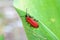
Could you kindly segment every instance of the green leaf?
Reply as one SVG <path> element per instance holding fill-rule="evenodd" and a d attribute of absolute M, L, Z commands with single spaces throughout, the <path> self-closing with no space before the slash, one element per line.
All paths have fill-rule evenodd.
<path fill-rule="evenodd" d="M 0 35 L 0 40 L 4 40 L 4 36 L 2 35 Z"/>
<path fill-rule="evenodd" d="M 58 0 L 17 0 L 19 1 L 15 0 L 14 1 L 14 5 L 19 15 L 20 16 L 24 15 L 25 16 L 26 15 L 25 11 L 26 13 L 26 7 L 27 9 L 28 14 L 34 18 L 34 19 L 38 20 L 39 26 L 39 28 L 37 29 L 30 27 L 30 25 L 26 22 L 25 17 L 20 17 L 22 18 L 22 22 L 23 22 L 26 33 L 29 40 L 60 40 L 60 17 L 59 19 L 60 15 L 60 1 Z"/>

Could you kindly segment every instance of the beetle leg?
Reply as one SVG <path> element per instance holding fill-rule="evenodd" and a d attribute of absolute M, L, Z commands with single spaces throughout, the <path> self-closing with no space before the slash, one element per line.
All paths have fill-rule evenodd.
<path fill-rule="evenodd" d="M 31 18 L 34 18 L 30 16 L 28 16 Z"/>
<path fill-rule="evenodd" d="M 39 21 L 37 20 L 36 20 L 37 22 Z"/>
<path fill-rule="evenodd" d="M 34 19 L 37 23 L 39 21 L 35 19 Z"/>

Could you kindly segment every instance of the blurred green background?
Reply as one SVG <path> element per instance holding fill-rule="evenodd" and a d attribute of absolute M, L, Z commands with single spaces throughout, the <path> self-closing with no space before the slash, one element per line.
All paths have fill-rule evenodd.
<path fill-rule="evenodd" d="M 25 17 L 21 17 L 22 21 L 24 25 L 25 30 L 28 38 L 28 40 L 60 40 L 60 0 L 14 0 L 14 8 L 15 6 L 17 13 L 18 11 L 19 16 L 25 16 L 26 14 L 26 8 L 29 10 L 27 11 L 29 15 L 33 17 L 34 19 L 38 20 L 39 26 L 40 27 L 36 29 L 30 26 L 31 25 L 27 23 L 25 19 Z"/>

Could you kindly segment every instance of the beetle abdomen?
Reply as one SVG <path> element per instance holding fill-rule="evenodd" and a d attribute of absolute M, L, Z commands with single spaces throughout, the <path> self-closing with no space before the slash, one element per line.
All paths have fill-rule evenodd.
<path fill-rule="evenodd" d="M 35 28 L 38 28 L 39 25 L 38 24 L 34 19 L 29 17 L 28 15 L 26 18 L 26 20 L 29 24 Z"/>

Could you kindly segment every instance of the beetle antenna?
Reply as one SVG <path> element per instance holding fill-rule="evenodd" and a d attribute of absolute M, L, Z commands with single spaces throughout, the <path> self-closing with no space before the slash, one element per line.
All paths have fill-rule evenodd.
<path fill-rule="evenodd" d="M 29 16 L 27 12 L 27 7 L 26 10 L 26 17 Z"/>
<path fill-rule="evenodd" d="M 26 9 L 26 15 L 27 13 L 27 7 Z"/>

